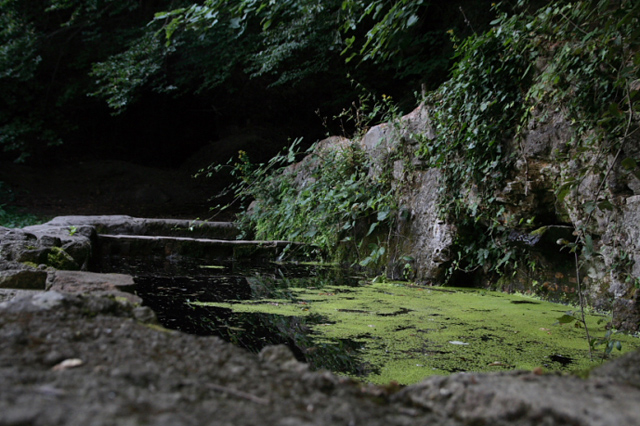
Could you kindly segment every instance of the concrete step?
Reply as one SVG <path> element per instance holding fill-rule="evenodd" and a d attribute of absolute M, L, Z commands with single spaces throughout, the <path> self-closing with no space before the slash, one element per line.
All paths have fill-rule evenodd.
<path fill-rule="evenodd" d="M 198 238 L 223 239 L 235 239 L 240 232 L 232 222 L 215 222 L 196 220 L 170 219 L 138 218 L 122 215 L 105 215 L 103 216 L 58 216 L 45 225 L 52 227 L 72 227 L 93 226 L 98 234 L 109 235 L 167 236 Z"/>
<path fill-rule="evenodd" d="M 133 235 L 120 235 L 98 234 L 98 240 L 96 258 L 98 259 L 112 256 L 133 257 L 138 258 L 148 256 L 171 258 L 169 257 L 181 257 L 197 259 L 204 261 L 270 260 L 276 259 L 287 246 L 301 246 L 301 244 L 287 241 L 268 241 L 234 240 L 161 236 Z"/>

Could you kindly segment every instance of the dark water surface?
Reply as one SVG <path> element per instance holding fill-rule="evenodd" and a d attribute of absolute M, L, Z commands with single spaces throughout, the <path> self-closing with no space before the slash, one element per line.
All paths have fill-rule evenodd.
<path fill-rule="evenodd" d="M 134 275 L 136 284 L 131 291 L 143 298 L 143 304 L 155 311 L 161 324 L 167 328 L 202 336 L 214 335 L 254 353 L 269 345 L 285 344 L 292 350 L 298 360 L 309 363 L 313 369 L 326 369 L 358 376 L 369 374 L 373 370 L 359 359 L 363 344 L 349 339 L 336 339 L 319 343 L 315 341 L 310 327 L 315 324 L 328 324 L 329 320 L 319 315 L 295 317 L 261 313 L 238 313 L 226 308 L 196 306 L 190 302 L 223 302 L 272 298 L 289 298 L 288 287 L 319 288 L 328 285 L 358 286 L 359 277 L 349 276 L 347 271 L 331 267 L 293 264 L 272 264 L 253 265 L 230 263 L 215 265 L 204 265 L 188 260 L 155 259 L 134 263 L 126 259 L 112 258 L 103 272 L 119 272 Z"/>

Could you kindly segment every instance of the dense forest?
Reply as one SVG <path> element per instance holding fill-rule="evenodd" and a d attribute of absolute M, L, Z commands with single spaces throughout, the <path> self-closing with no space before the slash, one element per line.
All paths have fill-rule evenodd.
<path fill-rule="evenodd" d="M 255 155 L 269 157 L 290 138 L 303 136 L 308 144 L 327 134 L 350 134 L 356 124 L 341 112 L 354 108 L 371 112 L 383 94 L 390 96 L 406 111 L 416 106 L 415 92 L 434 89 L 447 78 L 454 58 L 453 35 L 459 39 L 486 30 L 497 12 L 490 1 L 377 0 L 372 2 L 345 0 L 243 1 L 209 0 L 202 2 L 171 0 L 146 0 L 135 2 L 120 0 L 3 0 L 0 4 L 0 145 L 3 159 L 34 163 L 85 158 L 115 158 L 157 166 L 175 166 L 204 144 L 247 128 L 261 133 L 274 145 Z M 505 1 L 499 8 L 508 10 L 516 5 Z"/>

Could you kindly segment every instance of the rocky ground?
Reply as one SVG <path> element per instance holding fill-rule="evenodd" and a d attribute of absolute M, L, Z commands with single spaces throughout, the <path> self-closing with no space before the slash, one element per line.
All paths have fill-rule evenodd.
<path fill-rule="evenodd" d="M 458 374 L 448 377 L 433 377 L 419 384 L 400 389 L 396 386 L 374 387 L 361 384 L 324 372 L 311 372 L 284 347 L 268 347 L 258 355 L 248 353 L 213 337 L 197 337 L 163 329 L 156 324 L 152 311 L 103 296 L 81 296 L 48 291 L 22 295 L 0 305 L 0 421 L 0 425 L 254 425 L 415 425 L 631 425 L 640 423 L 640 353 L 635 353 L 594 371 L 588 380 L 529 372 L 494 374 Z"/>

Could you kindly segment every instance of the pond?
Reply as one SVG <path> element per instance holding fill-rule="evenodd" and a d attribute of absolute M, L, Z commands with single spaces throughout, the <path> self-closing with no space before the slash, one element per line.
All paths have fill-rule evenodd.
<path fill-rule="evenodd" d="M 547 371 L 578 371 L 588 369 L 600 362 L 590 360 L 584 329 L 557 320 L 568 314 L 577 313 L 575 308 L 526 297 L 476 289 L 420 286 L 407 282 L 377 282 L 352 275 L 347 271 L 327 266 L 271 264 L 258 268 L 229 263 L 220 265 L 180 265 L 180 271 L 172 265 L 156 268 L 152 274 L 133 267 L 128 271 L 136 276 L 135 292 L 156 312 L 163 326 L 198 335 L 215 335 L 255 353 L 271 344 L 287 344 L 299 360 L 309 363 L 313 369 L 326 369 L 372 383 L 415 383 L 428 376 L 463 371 L 490 371 L 543 368 Z M 607 316 L 591 313 L 587 319 L 592 337 L 604 338 Z M 640 342 L 629 336 L 616 334 L 613 338 L 622 342 L 623 352 L 637 348 Z"/>

